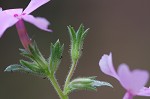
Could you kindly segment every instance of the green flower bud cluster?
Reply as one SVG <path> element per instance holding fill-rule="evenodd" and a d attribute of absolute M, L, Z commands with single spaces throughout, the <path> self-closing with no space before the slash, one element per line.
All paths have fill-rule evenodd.
<path fill-rule="evenodd" d="M 71 44 L 71 53 L 72 61 L 75 61 L 79 59 L 82 54 L 83 44 L 83 40 L 84 42 L 85 37 L 87 34 L 89 29 L 84 30 L 84 26 L 81 24 L 78 30 L 77 31 L 76 33 L 74 29 L 74 28 L 70 26 L 68 26 L 69 34 L 70 34 Z"/>
<path fill-rule="evenodd" d="M 54 74 L 56 71 L 61 61 L 61 59 L 63 51 L 64 45 L 61 45 L 59 41 L 59 39 L 55 44 L 51 44 L 51 53 L 49 58 L 47 59 L 45 59 L 39 50 L 36 44 L 36 43 L 31 44 L 33 45 L 29 45 L 29 50 L 24 49 L 20 49 L 21 53 L 21 55 L 22 55 L 28 58 L 30 60 L 28 61 L 24 60 L 20 60 L 20 65 L 18 64 L 11 65 L 6 68 L 5 71 L 21 71 L 34 74 L 40 76 L 44 77 L 43 76 L 47 77 L 47 75 L 52 74 Z"/>

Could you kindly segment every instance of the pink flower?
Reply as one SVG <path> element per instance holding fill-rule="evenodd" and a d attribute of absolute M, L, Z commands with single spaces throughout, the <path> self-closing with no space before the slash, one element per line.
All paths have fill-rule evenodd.
<path fill-rule="evenodd" d="M 50 23 L 45 18 L 39 17 L 35 17 L 29 14 L 38 8 L 39 7 L 50 1 L 51 0 L 31 0 L 29 4 L 23 12 L 23 9 L 21 8 L 16 9 L 12 9 L 4 10 L 2 12 L 2 8 L 0 6 L 0 37 L 2 36 L 6 29 L 14 25 L 15 23 L 18 31 L 19 37 L 23 37 L 24 37 L 22 42 L 22 38 L 20 38 L 21 41 L 24 47 L 27 48 L 27 46 L 31 41 L 28 36 L 24 25 L 23 20 L 28 22 L 34 25 L 42 30 L 44 30 L 50 32 L 52 31 L 49 28 L 48 30 L 48 26 Z M 26 42 L 23 42 L 24 40 Z"/>
<path fill-rule="evenodd" d="M 2 8 L 0 6 L 0 12 L 2 12 Z"/>
<path fill-rule="evenodd" d="M 132 71 L 130 71 L 128 65 L 124 64 L 121 64 L 119 67 L 117 72 L 115 71 L 112 60 L 112 55 L 111 53 L 108 55 L 103 55 L 101 59 L 100 60 L 99 65 L 102 72 L 113 77 L 117 79 L 123 87 L 124 88 L 125 88 L 127 92 L 126 93 L 123 98 L 124 99 L 133 99 L 133 97 L 137 95 L 140 96 L 150 96 L 150 88 L 143 87 L 145 86 L 145 85 L 148 81 L 149 77 L 149 73 L 147 71 L 143 70 L 136 69 Z"/>

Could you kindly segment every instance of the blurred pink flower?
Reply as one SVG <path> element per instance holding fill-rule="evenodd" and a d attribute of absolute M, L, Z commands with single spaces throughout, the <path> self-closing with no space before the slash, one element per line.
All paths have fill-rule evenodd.
<path fill-rule="evenodd" d="M 2 12 L 2 8 L 0 6 L 0 12 Z"/>
<path fill-rule="evenodd" d="M 150 88 L 143 87 L 145 86 L 145 85 L 148 81 L 149 77 L 149 73 L 147 71 L 143 70 L 136 69 L 132 71 L 130 71 L 128 65 L 124 64 L 121 64 L 119 67 L 117 72 L 115 71 L 112 60 L 112 55 L 111 53 L 108 55 L 104 54 L 100 60 L 99 65 L 102 72 L 113 77 L 117 79 L 126 90 L 127 91 L 123 98 L 124 99 L 133 99 L 133 97 L 138 95 L 139 96 L 150 96 Z"/>
<path fill-rule="evenodd" d="M 42 30 L 44 30 L 50 32 L 53 30 L 48 29 L 49 23 L 50 25 L 49 21 L 44 18 L 40 17 L 35 17 L 29 14 L 41 6 L 50 1 L 51 0 L 31 0 L 29 4 L 23 12 L 23 9 L 21 8 L 16 9 L 12 9 L 4 10 L 2 12 L 2 8 L 0 6 L 0 37 L 2 36 L 6 29 L 14 25 L 15 24 L 16 24 L 17 30 L 21 41 L 24 47 L 27 48 L 27 45 L 31 42 L 27 34 L 24 24 L 23 20 L 28 22 L 34 25 Z"/>

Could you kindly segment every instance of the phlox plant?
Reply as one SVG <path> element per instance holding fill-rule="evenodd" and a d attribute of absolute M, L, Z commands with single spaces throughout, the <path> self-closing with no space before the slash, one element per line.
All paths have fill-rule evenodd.
<path fill-rule="evenodd" d="M 40 29 L 48 32 L 52 32 L 52 30 L 48 28 L 48 24 L 49 26 L 50 22 L 44 18 L 40 17 L 35 17 L 29 14 L 41 6 L 49 2 L 51 0 L 31 0 L 28 6 L 27 6 L 24 11 L 22 8 L 12 9 L 2 10 L 4 9 L 0 8 L 0 37 L 2 36 L 6 29 L 14 25 L 16 25 L 17 31 L 21 42 L 24 48 L 25 49 L 18 49 L 21 51 L 21 55 L 22 55 L 30 60 L 26 61 L 22 59 L 20 60 L 20 64 L 14 64 L 9 66 L 4 70 L 7 72 L 11 72 L 9 71 L 15 72 L 19 72 L 30 73 L 37 76 L 47 78 L 51 83 L 61 99 L 69 99 L 69 94 L 75 90 L 96 90 L 97 87 L 104 86 L 108 86 L 113 87 L 110 83 L 102 81 L 96 80 L 96 76 L 84 77 L 78 77 L 74 79 L 72 79 L 75 70 L 79 60 L 82 54 L 82 52 L 84 40 L 87 34 L 89 29 L 84 29 L 84 25 L 80 25 L 79 29 L 76 32 L 73 27 L 69 26 L 68 25 L 68 29 L 70 37 L 71 46 L 70 49 L 71 63 L 70 70 L 64 82 L 64 87 L 62 90 L 56 78 L 57 69 L 58 69 L 61 62 L 63 50 L 64 48 L 64 44 L 61 44 L 59 40 L 57 40 L 55 44 L 51 43 L 50 48 L 50 55 L 47 59 L 43 57 L 35 41 L 34 41 L 29 37 L 26 29 L 24 24 L 24 20 L 34 25 Z"/>
<path fill-rule="evenodd" d="M 96 76 L 83 77 L 79 77 L 72 79 L 72 77 L 75 72 L 77 65 L 78 67 L 78 62 L 81 57 L 83 52 L 83 48 L 84 40 L 89 30 L 90 29 L 85 29 L 82 23 L 76 31 L 71 25 L 67 26 L 70 38 L 70 48 L 69 50 L 71 59 L 71 63 L 69 67 L 70 69 L 68 73 L 64 82 L 64 85 L 60 85 L 55 76 L 59 67 L 60 66 L 63 54 L 64 44 L 60 44 L 59 38 L 55 43 L 51 43 L 50 48 L 50 54 L 48 58 L 45 58 L 40 51 L 35 41 L 34 41 L 29 37 L 26 29 L 24 23 L 24 21 L 28 22 L 34 25 L 40 29 L 48 32 L 52 32 L 52 30 L 47 28 L 50 24 L 50 23 L 47 19 L 40 17 L 34 17 L 34 16 L 30 14 L 32 12 L 43 5 L 49 2 L 51 0 L 31 0 L 29 4 L 24 10 L 21 8 L 3 10 L 0 6 L 0 36 L 1 38 L 6 29 L 14 25 L 16 25 L 17 31 L 21 42 L 24 48 L 23 49 L 19 49 L 21 53 L 21 55 L 28 59 L 28 61 L 21 59 L 19 64 L 13 64 L 8 66 L 4 71 L 7 72 L 22 72 L 32 74 L 41 77 L 47 78 L 50 82 L 56 91 L 60 99 L 69 99 L 69 94 L 75 91 L 76 90 L 97 90 L 97 87 L 106 86 L 110 87 L 114 88 L 113 87 L 110 83 L 103 81 L 96 80 Z M 124 94 L 123 99 L 133 99 L 134 96 L 150 96 L 150 88 L 145 87 L 145 85 L 148 81 L 149 77 L 149 75 L 148 71 L 144 70 L 137 69 L 132 71 L 130 71 L 128 65 L 124 64 L 120 65 L 117 72 L 115 71 L 112 60 L 112 55 L 111 53 L 108 55 L 104 54 L 100 60 L 99 65 L 102 72 L 113 77 L 117 79 L 126 91 L 125 96 Z"/>

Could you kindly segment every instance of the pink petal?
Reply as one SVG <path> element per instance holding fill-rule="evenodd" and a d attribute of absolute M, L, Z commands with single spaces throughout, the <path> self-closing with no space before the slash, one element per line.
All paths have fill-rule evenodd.
<path fill-rule="evenodd" d="M 133 95 L 127 92 L 126 93 L 123 98 L 124 99 L 133 99 Z"/>
<path fill-rule="evenodd" d="M 0 6 L 0 12 L 2 12 L 2 8 Z"/>
<path fill-rule="evenodd" d="M 50 1 L 51 0 L 31 0 L 29 4 L 23 12 L 24 13 L 28 14 L 32 12 L 41 6 Z"/>
<path fill-rule="evenodd" d="M 150 96 L 150 88 L 144 87 L 139 91 L 140 92 L 136 95 L 143 96 Z"/>
<path fill-rule="evenodd" d="M 47 32 L 52 32 L 52 30 L 48 29 L 49 23 L 50 25 L 49 21 L 44 18 L 38 17 L 36 17 L 36 18 L 31 15 L 24 15 L 23 18 L 24 20 L 36 26 L 42 30 L 49 31 Z"/>
<path fill-rule="evenodd" d="M 112 60 L 112 55 L 110 52 L 109 56 L 105 54 L 103 55 L 99 62 L 99 65 L 102 72 L 106 74 L 114 77 L 119 80 L 119 78 L 114 68 Z"/>
<path fill-rule="evenodd" d="M 6 29 L 10 27 L 15 24 L 18 20 L 15 18 L 9 15 L 2 11 L 0 14 L 0 38 L 2 36 Z"/>
<path fill-rule="evenodd" d="M 118 69 L 118 75 L 120 79 L 120 82 L 125 89 L 131 93 L 135 95 L 136 95 L 139 90 L 143 87 L 144 87 L 148 80 L 149 76 L 148 72 L 144 70 L 137 70 L 137 69 L 131 72 L 129 69 L 128 65 L 124 64 L 121 64 Z"/>
<path fill-rule="evenodd" d="M 19 9 L 11 9 L 3 10 L 4 13 L 5 11 L 5 13 L 10 15 L 13 16 L 16 14 L 21 15 L 23 10 L 22 8 L 17 8 Z"/>

